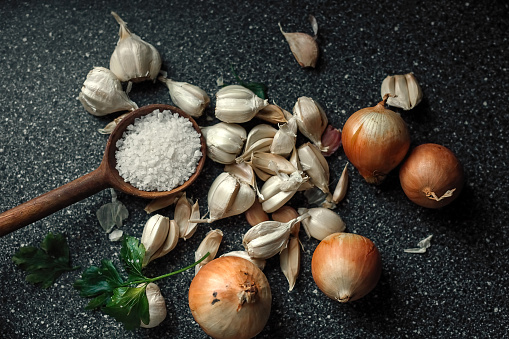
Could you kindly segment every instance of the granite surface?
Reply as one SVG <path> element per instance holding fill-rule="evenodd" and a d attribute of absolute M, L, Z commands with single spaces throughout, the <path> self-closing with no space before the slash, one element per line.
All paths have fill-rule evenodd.
<path fill-rule="evenodd" d="M 458 200 L 441 210 L 424 209 L 407 200 L 400 186 L 396 169 L 381 186 L 368 185 L 351 165 L 348 197 L 336 210 L 347 224 L 347 230 L 371 238 L 382 253 L 383 272 L 377 287 L 363 299 L 344 305 L 327 298 L 314 284 L 310 268 L 312 253 L 319 242 L 300 233 L 303 249 L 301 272 L 294 290 L 290 292 L 276 256 L 268 260 L 264 271 L 272 288 L 273 299 L 270 319 L 258 338 L 507 338 L 509 334 L 509 261 L 509 215 L 507 202 L 509 145 L 506 128 L 509 124 L 509 7 L 506 1 L 255 1 L 55 1 L 3 1 L 0 10 L 0 109 L 0 211 L 7 210 L 88 173 L 98 167 L 108 138 L 97 131 L 119 114 L 98 118 L 86 112 L 76 99 L 87 74 L 94 66 L 107 66 L 117 40 L 118 26 L 109 11 L 115 10 L 129 25 L 131 30 L 158 48 L 169 77 L 201 86 L 212 98 L 212 104 L 197 122 L 203 126 L 214 124 L 214 96 L 220 75 L 227 82 L 236 82 L 229 65 L 245 80 L 266 83 L 270 100 L 290 111 L 299 96 L 310 96 L 323 106 L 332 125 L 341 128 L 351 113 L 380 101 L 379 87 L 387 75 L 414 72 L 423 89 L 424 99 L 415 110 L 400 113 L 409 126 L 413 147 L 426 142 L 440 143 L 453 151 L 465 167 L 466 185 Z M 71 286 L 85 268 L 109 257 L 118 263 L 119 242 L 111 242 L 99 226 L 95 212 L 112 198 L 107 189 L 0 239 L 0 338 L 206 338 L 188 309 L 187 292 L 194 273 L 187 272 L 159 283 L 169 314 L 158 328 L 127 331 L 111 317 L 83 309 L 87 301 Z M 25 274 L 10 259 L 21 246 L 38 245 L 48 232 L 65 234 L 70 247 L 72 263 L 82 268 L 62 275 L 53 286 L 44 290 L 25 282 Z M 242 249 L 241 239 L 248 226 L 242 215 L 202 225 L 191 239 L 180 242 L 174 252 L 146 267 L 146 275 L 155 276 L 189 264 L 200 241 L 209 229 L 220 228 L 225 234 L 219 253 Z M 300 69 L 277 25 L 279 21 L 286 31 L 312 32 L 307 19 L 310 13 L 316 17 L 319 27 L 318 41 L 321 53 L 316 69 Z M 148 201 L 118 193 L 118 199 L 126 205 L 130 214 L 122 229 L 128 234 L 139 237 L 148 216 L 143 210 Z M 129 96 L 140 106 L 171 102 L 166 86 L 160 83 L 135 84 Z M 201 176 L 186 193 L 194 200 L 198 198 L 203 215 L 207 210 L 206 193 L 211 182 L 223 169 L 209 159 Z M 341 149 L 329 158 L 331 186 L 335 184 L 347 159 Z M 432 234 L 431 246 L 425 254 L 411 254 L 402 252 Z M 307 206 L 307 200 L 300 194 L 289 202 L 294 207 Z M 172 206 L 158 212 L 173 217 Z"/>

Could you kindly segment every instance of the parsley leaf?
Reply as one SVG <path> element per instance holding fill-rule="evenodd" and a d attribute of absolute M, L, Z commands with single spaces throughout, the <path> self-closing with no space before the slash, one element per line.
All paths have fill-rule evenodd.
<path fill-rule="evenodd" d="M 118 321 L 124 324 L 125 329 L 130 330 L 140 327 L 140 320 L 147 324 L 150 322 L 149 307 L 148 300 L 146 294 L 146 288 L 147 284 L 146 283 L 139 287 L 124 287 L 116 288 L 111 299 L 103 310 L 104 313 L 113 317 Z"/>
<path fill-rule="evenodd" d="M 60 234 L 55 234 L 49 233 L 42 242 L 39 248 L 28 246 L 21 247 L 18 251 L 12 258 L 13 262 L 28 273 L 25 280 L 34 284 L 40 283 L 42 288 L 49 288 L 61 274 L 67 271 L 71 271 L 78 268 L 70 266 L 70 261 L 69 248 L 66 240 L 64 236 Z"/>
<path fill-rule="evenodd" d="M 249 82 L 247 83 L 242 80 L 236 73 L 232 64 L 230 64 L 231 69 L 232 73 L 240 85 L 249 89 L 262 99 L 267 99 L 267 87 L 265 84 L 258 82 Z M 225 85 L 223 86 L 227 86 L 229 85 Z"/>
<path fill-rule="evenodd" d="M 121 258 L 124 264 L 129 277 L 128 276 L 128 281 L 133 282 L 146 279 L 142 272 L 142 265 L 143 259 L 145 255 L 145 250 L 144 246 L 137 238 L 131 237 L 124 237 L 122 247 L 120 253 Z"/>

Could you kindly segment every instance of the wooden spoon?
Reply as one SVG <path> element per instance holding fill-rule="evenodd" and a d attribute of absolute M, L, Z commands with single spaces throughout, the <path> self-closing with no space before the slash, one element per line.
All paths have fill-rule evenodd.
<path fill-rule="evenodd" d="M 169 197 L 187 189 L 196 179 L 204 166 L 206 156 L 206 144 L 198 125 L 188 114 L 173 106 L 161 104 L 155 104 L 142 107 L 125 116 L 114 129 L 108 140 L 103 158 L 98 168 L 87 174 L 64 185 L 0 214 L 0 237 L 43 218 L 61 209 L 90 196 L 106 188 L 112 188 L 134 196 L 149 199 Z M 123 180 L 116 169 L 116 143 L 122 136 L 126 128 L 133 123 L 135 119 L 150 113 L 157 109 L 162 110 L 170 110 L 190 120 L 196 130 L 200 135 L 202 156 L 193 175 L 182 185 L 169 191 L 141 191 Z"/>

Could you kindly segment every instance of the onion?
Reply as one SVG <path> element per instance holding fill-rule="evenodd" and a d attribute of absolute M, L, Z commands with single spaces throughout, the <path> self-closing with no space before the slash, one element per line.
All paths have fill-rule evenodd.
<path fill-rule="evenodd" d="M 463 187 L 464 181 L 464 175 L 462 166 L 452 151 L 445 147 L 437 144 L 428 143 L 419 146 L 414 149 L 401 167 L 399 176 L 401 185 L 408 198 L 415 203 L 421 206 L 429 208 L 440 208 L 454 201 L 460 193 Z"/>
<path fill-rule="evenodd" d="M 321 291 L 329 297 L 342 303 L 356 300 L 361 298 L 370 292 L 377 284 L 381 274 L 381 258 L 378 250 L 372 241 L 360 235 L 349 233 L 334 233 L 323 239 L 314 251 L 312 259 L 312 275 L 315 282 Z"/>
<path fill-rule="evenodd" d="M 258 334 L 265 326 L 269 317 L 272 298 L 269 284 L 263 272 L 251 262 L 242 258 L 233 256 L 228 256 L 215 259 L 202 267 L 191 283 L 189 291 L 189 304 L 193 317 L 206 334 L 214 338 L 251 338 Z"/>
<path fill-rule="evenodd" d="M 408 151 L 410 144 L 410 135 L 406 124 L 400 115 L 384 107 L 385 100 L 373 107 L 365 108 L 358 111 L 351 115 L 344 125 L 342 132 L 342 142 L 344 151 L 349 160 L 358 170 L 368 183 L 379 184 L 385 179 L 386 175 L 402 161 Z"/>

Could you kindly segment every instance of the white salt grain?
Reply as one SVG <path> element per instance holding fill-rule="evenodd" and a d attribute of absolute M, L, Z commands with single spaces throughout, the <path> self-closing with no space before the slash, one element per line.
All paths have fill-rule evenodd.
<path fill-rule="evenodd" d="M 202 154 L 201 150 L 200 135 L 194 128 L 190 120 L 168 110 L 160 111 L 155 111 L 135 120 L 133 124 L 129 125 L 123 135 L 116 143 L 117 150 L 115 154 L 117 163 L 116 168 L 123 179 L 138 189 L 145 191 L 168 191 L 183 184 L 195 171 Z"/>

